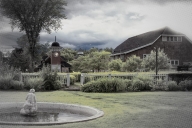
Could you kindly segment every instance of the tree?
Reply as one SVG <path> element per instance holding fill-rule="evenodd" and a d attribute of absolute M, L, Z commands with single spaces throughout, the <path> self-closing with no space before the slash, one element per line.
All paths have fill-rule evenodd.
<path fill-rule="evenodd" d="M 70 62 L 72 66 L 72 70 L 75 71 L 80 71 L 80 72 L 84 70 L 88 70 L 86 71 L 90 70 L 89 62 L 90 60 L 89 56 L 79 56 L 78 58 L 73 60 Z"/>
<path fill-rule="evenodd" d="M 76 51 L 70 48 L 64 48 L 63 50 L 62 48 L 61 55 L 62 56 L 68 61 L 72 61 L 75 57 L 77 53 Z"/>
<path fill-rule="evenodd" d="M 141 64 L 142 60 L 140 59 L 141 58 L 135 55 L 133 55 L 127 59 L 126 62 L 123 63 L 122 70 L 124 71 L 128 71 L 133 72 L 137 71 L 137 69 L 141 68 Z"/>
<path fill-rule="evenodd" d="M 12 28 L 18 27 L 20 30 L 25 32 L 27 36 L 29 45 L 29 51 L 31 58 L 31 63 L 32 71 L 34 68 L 34 63 L 33 65 L 35 55 L 35 51 L 37 43 L 38 38 L 41 31 L 44 30 L 50 34 L 52 29 L 57 30 L 61 27 L 61 19 L 66 18 L 64 14 L 64 7 L 67 3 L 63 0 L 0 0 L 0 7 L 2 11 L 2 14 L 7 17 L 10 18 L 10 23 L 12 26 Z"/>
<path fill-rule="evenodd" d="M 121 59 L 117 59 L 115 60 L 111 60 L 113 61 L 109 62 L 109 66 L 108 64 L 110 70 L 115 71 L 120 71 L 121 69 L 122 64 L 122 60 Z"/>
<path fill-rule="evenodd" d="M 157 57 L 158 57 L 157 59 L 158 65 L 157 69 L 159 70 L 160 69 L 166 69 L 170 68 L 170 64 L 168 63 L 169 59 L 165 53 L 164 50 L 158 49 L 158 53 Z M 142 65 L 145 69 L 154 70 L 156 69 L 156 51 L 154 51 L 152 50 L 149 56 L 148 56 L 143 60 Z"/>
<path fill-rule="evenodd" d="M 89 60 L 89 65 L 93 71 L 94 70 L 96 69 L 99 73 L 100 70 L 104 70 L 108 69 L 108 65 L 110 54 L 110 52 L 102 51 L 100 52 L 93 52 L 89 54 L 90 62 Z"/>
<path fill-rule="evenodd" d="M 30 63 L 31 60 L 29 59 L 30 57 L 29 50 L 29 46 L 27 42 L 26 44 L 27 40 L 28 40 L 26 35 L 24 35 L 19 38 L 18 38 L 16 42 L 20 48 L 15 48 L 15 50 L 13 50 L 9 59 L 9 65 L 13 66 L 11 67 L 19 68 L 23 71 L 26 71 L 26 69 L 30 69 L 30 65 L 31 61 Z M 49 43 L 41 44 L 37 43 L 34 56 L 35 54 L 34 61 L 37 63 L 35 64 L 40 63 L 42 56 L 45 56 L 48 51 L 49 51 L 49 47 L 50 47 Z"/>

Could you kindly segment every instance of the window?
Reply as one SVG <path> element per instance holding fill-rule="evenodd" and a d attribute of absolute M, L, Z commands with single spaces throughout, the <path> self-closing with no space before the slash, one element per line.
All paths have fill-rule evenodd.
<path fill-rule="evenodd" d="M 179 60 L 170 60 L 171 65 L 179 65 Z"/>
<path fill-rule="evenodd" d="M 182 41 L 182 37 L 178 37 L 178 41 L 181 42 Z"/>
<path fill-rule="evenodd" d="M 147 56 L 148 58 L 150 54 L 143 54 L 143 58 L 144 60 Z"/>
<path fill-rule="evenodd" d="M 125 55 L 124 57 L 124 55 L 120 55 L 120 58 L 123 62 L 124 60 Z"/>
<path fill-rule="evenodd" d="M 176 42 L 181 42 L 182 41 L 182 37 L 181 36 L 177 37 L 179 36 L 162 36 L 162 41 Z"/>

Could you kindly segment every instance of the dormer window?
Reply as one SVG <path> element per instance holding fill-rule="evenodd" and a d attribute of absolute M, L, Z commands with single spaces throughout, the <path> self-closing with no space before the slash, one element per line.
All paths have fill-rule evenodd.
<path fill-rule="evenodd" d="M 182 42 L 182 37 L 180 36 L 162 36 L 162 41 L 169 42 Z"/>

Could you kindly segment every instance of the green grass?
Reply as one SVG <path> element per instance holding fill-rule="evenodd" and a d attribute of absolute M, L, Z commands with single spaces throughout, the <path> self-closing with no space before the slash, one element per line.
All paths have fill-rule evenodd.
<path fill-rule="evenodd" d="M 36 92 L 37 102 L 57 102 L 73 104 L 77 104 L 89 106 L 97 108 L 104 111 L 104 116 L 95 120 L 83 122 L 67 124 L 60 125 L 44 126 L 10 126 L 6 125 L 4 126 L 0 126 L 0 128 L 13 128 L 18 127 L 27 128 L 25 127 L 34 128 L 87 128 L 160 128 L 175 128 L 177 127 L 188 128 L 192 126 L 192 92 L 142 92 L 120 93 L 85 93 L 78 91 L 53 91 L 49 92 Z M 24 102 L 27 92 L 19 91 L 0 91 L 0 102 Z"/>

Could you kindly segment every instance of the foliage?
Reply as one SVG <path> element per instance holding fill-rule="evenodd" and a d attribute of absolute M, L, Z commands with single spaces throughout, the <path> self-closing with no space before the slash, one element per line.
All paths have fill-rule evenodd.
<path fill-rule="evenodd" d="M 70 62 L 72 66 L 72 70 L 75 71 L 80 71 L 81 73 L 81 71 L 86 69 L 89 70 L 89 57 L 87 56 L 79 56 L 78 58 Z"/>
<path fill-rule="evenodd" d="M 181 90 L 181 87 L 177 85 L 178 84 L 174 81 L 169 81 L 167 82 L 168 90 L 171 91 L 177 91 Z"/>
<path fill-rule="evenodd" d="M 181 88 L 181 90 L 186 91 L 191 91 L 192 89 L 192 80 L 183 80 L 185 81 L 181 81 L 179 84 L 179 85 Z"/>
<path fill-rule="evenodd" d="M 125 81 L 127 89 L 127 91 L 147 91 L 152 89 L 152 84 L 153 86 L 152 82 L 152 78 L 148 77 L 144 75 L 137 75 L 131 80 L 127 80 Z"/>
<path fill-rule="evenodd" d="M 143 59 L 142 66 L 146 69 L 153 70 L 153 72 L 156 68 L 156 51 L 154 51 L 152 50 L 150 54 L 150 55 Z M 158 60 L 157 58 L 158 62 L 157 60 L 158 64 L 158 70 L 161 69 L 166 69 L 170 68 L 170 64 L 168 62 L 169 59 L 165 53 L 164 50 L 158 49 Z"/>
<path fill-rule="evenodd" d="M 155 91 L 167 91 L 168 89 L 167 82 L 165 80 L 159 79 L 158 81 L 157 79 L 157 84 L 152 86 L 152 90 Z"/>
<path fill-rule="evenodd" d="M 70 75 L 70 85 L 74 85 L 75 81 L 76 81 L 76 77 L 74 75 Z"/>
<path fill-rule="evenodd" d="M 42 86 L 44 81 L 42 77 L 38 77 L 40 78 L 29 78 L 24 81 L 24 88 L 28 90 L 32 88 L 36 90 L 37 91 L 38 91 L 42 90 Z"/>
<path fill-rule="evenodd" d="M 80 82 L 81 77 L 81 73 L 79 72 L 73 72 L 75 73 L 71 73 L 74 77 L 75 75 L 75 82 Z"/>
<path fill-rule="evenodd" d="M 5 90 L 13 89 L 18 90 L 22 90 L 24 85 L 23 84 L 22 82 L 15 80 L 13 80 L 13 76 L 9 74 L 5 74 L 7 75 L 0 76 L 0 89 Z"/>
<path fill-rule="evenodd" d="M 77 55 L 77 52 L 74 50 L 70 48 L 64 48 L 63 50 L 62 48 L 61 55 L 62 56 L 63 56 L 67 62 L 70 61 L 74 60 L 76 55 Z"/>
<path fill-rule="evenodd" d="M 123 83 L 122 79 L 116 78 L 102 78 L 100 79 L 95 80 L 97 81 L 92 81 L 87 83 L 83 86 L 81 88 L 82 91 L 85 92 L 118 92 L 125 91 L 125 87 L 126 89 L 124 82 Z"/>
<path fill-rule="evenodd" d="M 30 67 L 30 55 L 28 54 L 28 50 L 27 48 L 23 48 L 23 52 L 21 53 L 17 53 L 17 49 L 13 50 L 9 59 L 9 62 L 8 62 L 11 67 L 12 65 L 12 67 L 20 69 L 22 72 L 25 72 L 27 68 L 28 70 Z"/>
<path fill-rule="evenodd" d="M 108 68 L 109 57 L 110 53 L 108 52 L 103 51 L 99 52 L 92 52 L 89 54 L 84 56 L 80 56 L 76 59 L 70 62 L 74 71 L 78 71 L 82 72 L 83 71 L 90 72 L 92 69 L 92 71 L 96 70 L 98 71 L 103 70 L 107 70 Z"/>
<path fill-rule="evenodd" d="M 24 88 L 24 83 L 20 81 L 12 80 L 11 81 L 11 88 L 9 89 L 19 90 L 23 90 Z"/>
<path fill-rule="evenodd" d="M 127 71 L 134 72 L 138 70 L 141 66 L 142 59 L 141 61 L 140 57 L 135 56 L 137 55 L 133 55 L 127 59 L 125 63 L 124 61 L 122 68 L 122 71 Z"/>
<path fill-rule="evenodd" d="M 17 0 L 17 2 L 14 1 L 16 0 L 0 0 L 0 7 L 2 11 L 2 14 L 10 19 L 10 23 L 12 26 L 12 28 L 18 27 L 20 31 L 24 31 L 26 34 L 28 39 L 29 47 L 29 52 L 31 56 L 31 63 L 32 69 L 34 68 L 34 64 L 33 64 L 35 56 L 35 51 L 37 43 L 37 40 L 41 31 L 44 30 L 50 33 L 52 29 L 56 30 L 60 28 L 61 26 L 61 19 L 65 18 L 64 11 L 64 5 L 66 5 L 65 1 L 61 0 L 53 0 L 55 1 L 49 0 Z"/>
<path fill-rule="evenodd" d="M 117 60 L 113 60 L 109 62 L 108 66 L 110 70 L 115 71 L 120 71 L 121 69 L 122 63 L 121 59 L 115 59 Z"/>
<path fill-rule="evenodd" d="M 57 72 L 52 72 L 50 67 L 48 64 L 47 66 L 43 66 L 42 71 L 41 70 L 40 75 L 43 79 L 43 83 L 41 88 L 43 89 L 41 90 L 56 90 L 60 89 L 62 85 L 60 81 L 58 79 L 57 80 L 58 76 Z"/>
<path fill-rule="evenodd" d="M 108 69 L 108 65 L 109 59 L 110 55 L 109 57 L 110 53 L 105 51 L 100 51 L 102 52 L 93 52 L 90 54 L 89 55 L 90 60 L 89 63 L 90 69 L 95 70 L 95 69 L 99 72 L 100 70 L 104 70 Z"/>
<path fill-rule="evenodd" d="M 19 83 L 18 79 L 19 80 L 18 76 L 20 73 L 20 71 L 19 70 L 12 67 L 10 67 L 7 65 L 1 65 L 0 70 L 1 74 L 0 75 L 0 89 L 5 89 L 5 90 L 13 88 L 18 88 L 15 86 L 21 86 L 22 89 L 22 83 Z M 13 84 L 15 83 L 16 85 Z"/>

